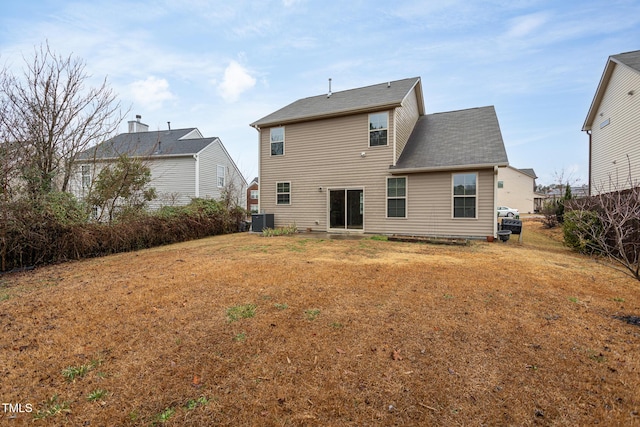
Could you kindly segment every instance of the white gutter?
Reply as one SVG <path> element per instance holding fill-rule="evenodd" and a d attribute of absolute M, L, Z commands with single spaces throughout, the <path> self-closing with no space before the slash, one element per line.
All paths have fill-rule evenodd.
<path fill-rule="evenodd" d="M 149 160 L 167 158 L 175 158 L 186 157 L 197 156 L 197 154 L 191 153 L 185 153 L 183 154 L 177 154 L 155 155 L 155 154 L 143 156 L 142 155 L 134 156 L 127 156 L 133 159 L 138 159 Z M 78 159 L 74 162 L 78 163 L 87 162 L 85 163 L 108 162 L 117 161 L 120 156 L 116 157 L 100 157 L 84 159 Z"/>
<path fill-rule="evenodd" d="M 392 174 L 401 174 L 412 173 L 431 172 L 461 170 L 484 169 L 499 167 L 504 167 L 508 166 L 508 163 L 500 163 L 498 164 L 492 163 L 488 164 L 472 164 L 468 165 L 446 166 L 429 167 L 415 168 L 397 168 L 390 167 L 388 171 Z"/>

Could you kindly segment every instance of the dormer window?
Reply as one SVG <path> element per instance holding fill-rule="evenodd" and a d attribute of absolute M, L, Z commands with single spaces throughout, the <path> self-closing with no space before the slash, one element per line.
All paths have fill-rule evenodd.
<path fill-rule="evenodd" d="M 369 146 L 383 146 L 388 144 L 388 112 L 369 114 Z"/>

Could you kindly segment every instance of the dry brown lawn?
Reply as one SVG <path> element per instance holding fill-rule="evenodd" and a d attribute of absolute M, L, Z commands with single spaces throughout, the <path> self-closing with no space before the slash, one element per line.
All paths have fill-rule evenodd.
<path fill-rule="evenodd" d="M 624 321 L 625 316 L 640 316 L 639 282 L 601 263 L 564 249 L 557 231 L 543 230 L 538 222 L 526 220 L 523 244 L 475 242 L 465 247 L 363 240 L 316 239 L 305 235 L 268 238 L 247 234 L 222 236 L 137 252 L 40 268 L 34 271 L 0 276 L 0 399 L 4 409 L 0 409 L 0 425 L 104 426 L 153 425 L 190 426 L 224 425 L 297 426 L 432 425 L 640 425 L 640 326 Z M 230 319 L 239 309 L 254 307 L 254 317 Z"/>

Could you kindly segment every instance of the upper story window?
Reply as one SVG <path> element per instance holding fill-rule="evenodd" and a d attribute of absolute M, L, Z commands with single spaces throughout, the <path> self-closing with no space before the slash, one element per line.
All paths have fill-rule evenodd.
<path fill-rule="evenodd" d="M 217 186 L 220 187 L 224 187 L 225 185 L 225 166 L 221 165 L 217 165 Z"/>
<path fill-rule="evenodd" d="M 504 181 L 501 180 L 497 182 L 497 188 L 501 189 L 504 188 Z"/>
<path fill-rule="evenodd" d="M 453 218 L 476 218 L 477 204 L 477 173 L 466 173 L 464 174 L 453 174 L 452 180 L 453 182 Z"/>
<path fill-rule="evenodd" d="M 259 195 L 259 190 L 250 190 L 250 199 L 258 199 Z"/>
<path fill-rule="evenodd" d="M 274 156 L 284 155 L 284 127 L 280 127 L 276 128 L 270 128 L 270 137 L 271 155 Z"/>
<path fill-rule="evenodd" d="M 82 188 L 86 189 L 90 187 L 91 185 L 91 176 L 90 165 L 83 165 L 82 164 L 81 169 Z"/>
<path fill-rule="evenodd" d="M 369 146 L 380 146 L 388 144 L 388 112 L 369 114 Z"/>

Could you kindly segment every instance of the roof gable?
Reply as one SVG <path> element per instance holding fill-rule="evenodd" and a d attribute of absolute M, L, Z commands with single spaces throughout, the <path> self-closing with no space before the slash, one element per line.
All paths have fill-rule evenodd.
<path fill-rule="evenodd" d="M 521 172 L 529 176 L 534 179 L 538 178 L 533 168 L 526 168 L 524 169 L 517 169 Z"/>
<path fill-rule="evenodd" d="M 636 50 L 638 51 L 634 51 L 611 56 L 611 59 L 616 62 L 624 65 L 636 71 L 640 72 L 640 50 Z"/>
<path fill-rule="evenodd" d="M 425 115 L 420 117 L 396 165 L 391 167 L 392 170 L 404 171 L 408 172 L 470 167 L 505 166 L 509 164 L 496 113 L 493 106 Z"/>
<path fill-rule="evenodd" d="M 609 57 L 590 107 L 582 129 L 584 131 L 590 130 L 605 92 L 609 84 L 614 68 L 618 65 L 626 67 L 640 74 L 640 50 L 634 51 L 613 55 Z"/>
<path fill-rule="evenodd" d="M 421 89 L 420 77 L 406 79 L 388 82 L 360 88 L 353 89 L 300 99 L 266 116 L 251 124 L 254 127 L 275 126 L 299 122 L 391 108 L 400 106 L 405 98 L 414 87 L 418 87 L 418 92 L 421 114 L 424 110 Z"/>
<path fill-rule="evenodd" d="M 147 132 L 137 132 L 120 134 L 96 146 L 86 150 L 79 155 L 79 160 L 116 158 L 124 154 L 134 157 L 186 156 L 196 154 L 218 139 L 214 137 L 207 138 L 197 137 L 201 135 L 197 128 Z"/>

